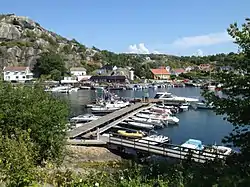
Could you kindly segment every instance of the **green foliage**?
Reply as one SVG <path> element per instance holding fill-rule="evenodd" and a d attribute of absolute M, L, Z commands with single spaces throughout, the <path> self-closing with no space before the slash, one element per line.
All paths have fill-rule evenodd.
<path fill-rule="evenodd" d="M 68 109 L 67 104 L 57 98 L 54 97 L 49 94 L 44 92 L 43 88 L 37 85 L 33 88 L 29 87 L 22 87 L 18 86 L 15 88 L 9 84 L 0 84 L 0 114 L 1 112 L 0 129 L 4 135 L 10 135 L 10 136 L 14 133 L 16 128 L 28 131 L 31 130 L 30 135 L 31 140 L 34 144 L 39 155 L 35 158 L 37 163 L 42 163 L 43 160 L 48 160 L 59 161 L 62 157 L 65 143 L 66 127 L 67 120 L 68 114 Z"/>
<path fill-rule="evenodd" d="M 229 166 L 230 176 L 236 180 L 235 182 L 247 184 L 246 186 L 249 186 L 249 175 L 250 171 L 249 167 L 250 161 L 250 130 L 249 126 L 250 122 L 250 117 L 249 113 L 250 105 L 250 87 L 249 83 L 250 75 L 250 30 L 249 26 L 250 22 L 248 19 L 245 24 L 243 24 L 241 29 L 239 29 L 236 23 L 231 25 L 228 30 L 229 35 L 234 39 L 235 43 L 239 45 L 241 51 L 238 57 L 234 57 L 230 64 L 234 69 L 234 71 L 225 72 L 223 71 L 218 71 L 213 77 L 216 81 L 222 84 L 222 89 L 226 97 L 218 97 L 214 92 L 205 91 L 203 94 L 206 99 L 214 104 L 216 113 L 222 115 L 226 115 L 225 119 L 232 123 L 234 128 L 232 132 L 224 138 L 223 142 L 234 146 L 240 148 L 240 154 L 236 155 L 235 159 L 230 162 Z"/>
<path fill-rule="evenodd" d="M 58 54 L 54 53 L 50 52 L 52 53 L 46 53 L 42 54 L 42 56 L 38 59 L 36 64 L 35 65 L 33 70 L 36 76 L 39 77 L 43 74 L 44 75 L 50 75 L 53 70 L 57 70 L 61 72 L 61 76 L 65 74 L 63 73 L 66 73 L 66 70 L 65 65 L 63 60 Z"/>
<path fill-rule="evenodd" d="M 2 42 L 1 41 L 0 46 L 7 46 L 5 47 L 10 48 L 16 46 L 17 46 L 21 48 L 24 47 L 32 47 L 32 43 L 28 41 L 5 41 L 7 42 Z"/>
<path fill-rule="evenodd" d="M 176 79 L 176 75 L 170 75 L 170 79 L 172 80 Z"/>
<path fill-rule="evenodd" d="M 63 52 L 68 53 L 72 52 L 71 51 L 71 46 L 69 45 L 65 45 L 63 48 Z"/>
<path fill-rule="evenodd" d="M 45 33 L 42 33 L 40 37 L 46 41 L 47 41 L 53 46 L 57 46 L 58 44 L 57 43 L 52 37 Z"/>
<path fill-rule="evenodd" d="M 26 32 L 26 37 L 33 39 L 34 39 L 38 36 L 35 34 L 35 32 L 28 30 Z"/>
<path fill-rule="evenodd" d="M 61 72 L 59 70 L 55 69 L 50 72 L 50 73 L 52 80 L 59 81 L 62 79 Z"/>
<path fill-rule="evenodd" d="M 32 183 L 35 177 L 34 173 L 35 169 L 35 158 L 37 155 L 35 151 L 35 146 L 30 139 L 28 132 L 18 130 L 14 130 L 13 133 L 9 133 L 5 135 L 0 132 L 0 175 L 1 181 L 3 181 L 9 186 L 17 187 L 20 186 L 27 186 Z"/>

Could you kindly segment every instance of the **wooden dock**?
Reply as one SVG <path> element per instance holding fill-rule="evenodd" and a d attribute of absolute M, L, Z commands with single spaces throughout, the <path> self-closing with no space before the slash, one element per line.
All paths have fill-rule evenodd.
<path fill-rule="evenodd" d="M 104 126 L 112 127 L 111 123 L 123 117 L 128 114 L 133 112 L 139 109 L 148 105 L 150 104 L 146 103 L 137 103 L 130 106 L 116 111 L 106 115 L 98 119 L 85 124 L 84 125 L 74 129 L 68 133 L 68 137 L 71 138 L 75 138 L 83 135 L 92 131 L 96 131 L 98 127 L 99 128 L 102 128 L 102 132 L 105 128 L 107 130 L 108 128 Z"/>
<path fill-rule="evenodd" d="M 110 146 L 110 148 L 116 146 L 116 148 L 120 147 L 121 148 L 131 148 L 136 151 L 144 152 L 171 158 L 185 160 L 183 159 L 187 159 L 190 157 L 193 161 L 201 163 L 204 163 L 209 160 L 213 160 L 216 158 L 223 159 L 227 156 L 219 153 L 214 153 L 187 148 L 183 149 L 184 148 L 179 145 L 169 144 L 170 143 L 163 144 L 159 146 L 150 144 L 149 141 L 147 143 L 143 142 L 139 142 L 139 139 L 126 139 L 118 137 L 111 137 L 102 136 L 99 138 L 103 141 L 106 141 Z"/>

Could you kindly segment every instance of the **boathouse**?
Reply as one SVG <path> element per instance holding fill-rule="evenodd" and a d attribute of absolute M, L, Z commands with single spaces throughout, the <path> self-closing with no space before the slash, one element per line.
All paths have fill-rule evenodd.
<path fill-rule="evenodd" d="M 108 82 L 112 83 L 110 82 L 115 83 L 125 83 L 126 81 L 126 77 L 122 75 L 119 75 L 115 76 L 91 76 L 90 81 L 97 82 Z"/>

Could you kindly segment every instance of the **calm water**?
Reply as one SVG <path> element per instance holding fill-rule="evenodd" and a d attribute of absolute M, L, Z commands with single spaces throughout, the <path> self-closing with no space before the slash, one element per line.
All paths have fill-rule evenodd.
<path fill-rule="evenodd" d="M 222 119 L 222 116 L 217 116 L 213 111 L 207 110 L 191 110 L 177 114 L 177 116 L 180 120 L 179 125 L 166 128 L 158 130 L 158 133 L 169 136 L 173 141 L 173 142 L 178 144 L 183 142 L 190 138 L 200 139 L 206 144 L 221 143 L 221 139 L 226 135 L 232 130 L 232 125 Z M 91 102 L 95 97 L 95 92 L 91 90 L 80 90 L 76 93 L 74 93 L 67 95 L 62 96 L 67 99 L 69 102 L 71 109 L 72 116 L 82 114 L 88 112 L 84 107 L 84 105 Z M 157 91 L 167 91 L 179 96 L 201 97 L 199 88 L 165 88 L 163 89 L 156 89 L 158 90 L 149 89 L 149 96 L 153 98 Z M 142 97 L 144 91 L 121 90 L 123 91 L 113 91 L 118 95 L 122 97 L 132 97 L 130 98 L 138 97 Z"/>

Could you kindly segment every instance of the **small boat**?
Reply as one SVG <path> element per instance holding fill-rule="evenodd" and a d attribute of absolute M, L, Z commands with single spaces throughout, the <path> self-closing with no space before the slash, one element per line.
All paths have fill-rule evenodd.
<path fill-rule="evenodd" d="M 150 129 L 148 130 L 154 129 L 154 125 L 148 124 L 146 124 L 142 122 L 143 123 L 138 122 L 128 121 L 127 123 L 132 126 L 134 126 L 139 128 Z"/>
<path fill-rule="evenodd" d="M 181 145 L 180 147 L 176 147 L 173 149 L 176 149 L 188 152 L 191 148 L 192 152 L 193 152 L 198 154 L 199 152 L 204 150 L 204 146 L 203 146 L 201 141 L 199 140 L 193 139 L 189 139 L 189 140 L 182 144 Z"/>
<path fill-rule="evenodd" d="M 96 116 L 92 114 L 83 114 L 85 115 L 81 115 L 71 118 L 70 121 L 73 122 L 78 123 L 83 122 L 87 122 L 99 119 L 101 117 L 97 116 Z"/>
<path fill-rule="evenodd" d="M 195 104 L 195 108 L 200 109 L 213 109 L 214 108 L 213 103 L 206 104 L 205 102 L 199 102 Z"/>
<path fill-rule="evenodd" d="M 156 119 L 161 120 L 164 124 L 168 125 L 169 124 L 175 124 L 179 122 L 179 119 L 177 117 L 169 115 L 152 114 L 149 114 L 137 113 L 136 115 L 137 117 L 146 118 Z"/>
<path fill-rule="evenodd" d="M 163 122 L 161 120 L 153 119 L 142 118 L 134 116 L 130 118 L 132 119 L 132 120 L 136 122 L 142 122 L 148 124 L 154 125 L 156 129 L 157 128 L 163 128 L 164 126 Z"/>
<path fill-rule="evenodd" d="M 151 136 L 143 137 L 143 138 L 138 140 L 138 142 L 146 143 L 151 145 L 155 145 L 162 144 L 170 142 L 170 138 L 166 136 L 160 135 L 149 135 Z"/>
<path fill-rule="evenodd" d="M 175 104 L 179 105 L 181 103 L 189 103 L 198 102 L 198 99 L 189 97 L 184 97 L 176 96 L 171 93 L 167 92 L 157 92 L 154 98 L 157 99 L 159 99 L 163 101 L 165 105 L 166 104 L 172 104 L 177 105 Z"/>
<path fill-rule="evenodd" d="M 136 131 L 122 130 L 118 130 L 117 133 L 122 136 L 132 138 L 141 138 L 146 134 L 142 133 L 144 132 Z"/>
<path fill-rule="evenodd" d="M 98 106 L 91 108 L 91 112 L 94 113 L 110 113 L 120 109 L 121 108 L 110 107 L 110 108 L 105 106 L 103 107 L 99 106 L 101 107 L 96 107 Z"/>
<path fill-rule="evenodd" d="M 221 155 L 219 155 L 219 158 L 223 158 L 224 156 L 228 156 L 233 153 L 233 150 L 231 148 L 223 146 L 218 146 L 214 145 L 211 147 L 205 147 L 204 151 L 206 151 L 207 152 L 205 153 L 203 154 L 205 155 L 209 155 L 209 153 L 207 153 L 208 152 L 210 152 L 216 154 L 216 153 Z"/>
<path fill-rule="evenodd" d="M 179 106 L 180 110 L 184 112 L 184 111 L 188 111 L 189 107 L 189 105 L 181 104 L 183 105 Z"/>

